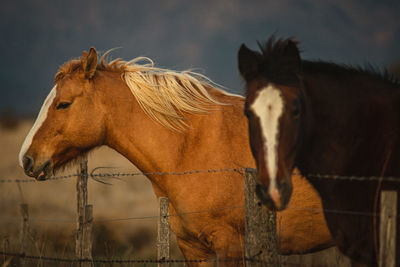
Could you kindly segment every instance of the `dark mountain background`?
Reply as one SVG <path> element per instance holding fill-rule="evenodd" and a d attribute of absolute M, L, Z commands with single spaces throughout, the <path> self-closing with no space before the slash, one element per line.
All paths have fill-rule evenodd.
<path fill-rule="evenodd" d="M 296 0 L 265 1 L 215 0 L 194 1 L 172 0 L 139 1 L 73 0 L 64 1 L 58 0 L 0 0 L 0 51 L 1 55 L 0 74 L 0 111 L 15 112 L 21 116 L 36 116 L 43 101 L 52 86 L 54 75 L 61 64 L 67 60 L 80 56 L 83 50 L 88 50 L 91 45 L 103 52 L 111 48 L 122 47 L 112 53 L 113 58 L 121 57 L 127 60 L 139 56 L 148 56 L 156 62 L 157 66 L 179 70 L 191 68 L 206 75 L 218 83 L 228 87 L 231 92 L 243 93 L 243 84 L 240 79 L 237 68 L 237 51 L 242 42 L 255 49 L 257 45 L 256 40 L 265 41 L 272 33 L 285 37 L 295 36 L 301 43 L 304 58 L 329 60 L 349 64 L 361 64 L 370 63 L 378 68 L 396 66 L 400 59 L 400 1 L 344 0 L 328 0 L 324 1 Z"/>

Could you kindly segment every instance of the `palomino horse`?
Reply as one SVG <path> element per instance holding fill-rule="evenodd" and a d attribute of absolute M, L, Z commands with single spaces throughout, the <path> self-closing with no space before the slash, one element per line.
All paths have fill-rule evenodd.
<path fill-rule="evenodd" d="M 381 190 L 390 189 L 399 192 L 400 182 L 390 182 L 381 177 L 388 176 L 400 177 L 400 85 L 388 78 L 370 71 L 337 65 L 332 63 L 301 61 L 296 42 L 290 39 L 274 41 L 272 36 L 265 46 L 261 46 L 262 53 L 251 51 L 243 45 L 239 52 L 239 69 L 247 84 L 247 94 L 245 106 L 245 112 L 248 118 L 252 152 L 256 160 L 259 173 L 259 197 L 268 207 L 280 210 L 285 208 L 290 198 L 292 187 L 291 174 L 295 166 L 311 182 L 321 196 L 327 222 L 333 237 L 340 250 L 351 258 L 355 264 L 376 265 L 377 217 L 372 214 L 379 212 L 377 205 Z M 376 175 L 376 180 L 353 181 L 342 179 L 323 179 L 316 174 L 329 175 L 370 177 Z"/>
<path fill-rule="evenodd" d="M 96 50 L 92 47 L 89 53 L 84 52 L 79 60 L 73 60 L 65 63 L 56 74 L 54 86 L 46 100 L 32 129 L 27 136 L 20 153 L 20 163 L 28 175 L 40 180 L 45 179 L 53 173 L 78 157 L 101 145 L 107 145 L 125 156 L 143 172 L 166 172 L 229 168 L 256 167 L 248 143 L 247 122 L 243 114 L 244 98 L 226 93 L 213 87 L 205 77 L 188 72 L 177 72 L 157 68 L 151 64 L 138 64 L 145 57 L 126 62 L 119 59 L 107 63 L 104 54 L 99 63 Z M 242 257 L 244 252 L 244 209 L 244 191 L 243 174 L 236 172 L 219 172 L 214 174 L 200 173 L 182 176 L 166 175 L 149 175 L 156 197 L 169 197 L 171 214 L 178 214 L 171 217 L 171 228 L 177 238 L 178 244 L 186 259 L 196 259 Z M 282 254 L 309 251 L 332 245 L 332 240 L 322 213 L 297 210 L 278 213 L 278 238 Z M 294 182 L 293 205 L 308 209 L 322 209 L 318 195 L 307 181 L 295 175 Z"/>

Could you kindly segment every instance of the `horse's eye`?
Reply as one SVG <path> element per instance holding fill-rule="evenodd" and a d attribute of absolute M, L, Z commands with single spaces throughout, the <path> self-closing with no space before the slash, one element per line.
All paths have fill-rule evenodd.
<path fill-rule="evenodd" d="M 57 110 L 62 109 L 66 109 L 72 104 L 68 102 L 60 102 L 57 106 L 56 108 Z"/>
<path fill-rule="evenodd" d="M 300 110 L 297 108 L 295 108 L 292 112 L 292 116 L 294 117 L 298 117 L 300 114 Z"/>
<path fill-rule="evenodd" d="M 301 114 L 300 105 L 297 103 L 296 103 L 293 110 L 292 111 L 292 117 L 296 119 L 299 118 L 300 114 Z"/>

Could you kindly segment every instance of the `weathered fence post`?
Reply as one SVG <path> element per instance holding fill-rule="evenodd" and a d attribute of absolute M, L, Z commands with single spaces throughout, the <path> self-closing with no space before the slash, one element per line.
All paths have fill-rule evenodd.
<path fill-rule="evenodd" d="M 277 251 L 276 228 L 276 213 L 267 210 L 261 203 L 257 197 L 255 192 L 256 184 L 256 179 L 257 173 L 255 169 L 246 169 L 244 177 L 245 183 L 245 244 L 246 266 L 278 266 L 279 263 Z"/>
<path fill-rule="evenodd" d="M 159 205 L 160 211 L 158 225 L 157 251 L 158 259 L 159 260 L 169 260 L 169 242 L 170 238 L 169 219 L 169 199 L 165 197 L 160 197 L 159 200 Z M 158 266 L 160 267 L 164 267 L 169 266 L 169 263 L 159 263 Z"/>
<path fill-rule="evenodd" d="M 396 267 L 396 244 L 397 210 L 397 191 L 382 191 L 381 194 L 380 221 L 380 237 L 379 260 L 379 266 L 392 267 Z"/>
<path fill-rule="evenodd" d="M 79 173 L 76 186 L 77 188 L 77 223 L 76 244 L 75 248 L 76 256 L 78 260 L 86 259 L 91 260 L 92 258 L 92 224 L 93 220 L 92 213 L 93 208 L 92 205 L 88 205 L 88 190 L 87 188 L 88 174 L 87 157 L 80 162 Z M 78 266 L 92 266 L 91 261 L 79 261 Z"/>
<path fill-rule="evenodd" d="M 3 240 L 2 244 L 3 248 L 4 253 L 5 252 L 8 252 L 10 247 L 10 244 L 9 237 L 7 234 Z M 7 255 L 3 255 L 3 262 L 5 263 L 11 261 L 12 258 L 10 256 L 8 261 L 6 258 L 7 258 Z"/>
<path fill-rule="evenodd" d="M 21 231 L 20 236 L 20 253 L 21 255 L 25 255 L 26 251 L 26 243 L 27 239 L 28 227 L 29 217 L 28 204 L 23 203 L 23 204 L 20 205 L 20 209 L 22 217 Z M 25 260 L 23 257 L 19 259 L 19 266 L 24 266 L 25 264 Z"/>

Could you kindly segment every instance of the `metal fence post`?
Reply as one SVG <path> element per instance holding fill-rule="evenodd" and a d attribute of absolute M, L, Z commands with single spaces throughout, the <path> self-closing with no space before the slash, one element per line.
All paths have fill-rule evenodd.
<path fill-rule="evenodd" d="M 244 177 L 245 183 L 245 244 L 246 266 L 278 266 L 279 263 L 277 251 L 276 228 L 276 213 L 267 210 L 258 199 L 255 192 L 257 173 L 255 169 L 246 169 Z"/>
<path fill-rule="evenodd" d="M 170 238 L 169 219 L 169 199 L 165 197 L 160 197 L 159 200 L 159 205 L 160 211 L 158 223 L 158 231 L 157 246 L 157 250 L 158 260 L 169 260 L 169 242 Z M 169 266 L 169 263 L 159 263 L 158 266 L 160 267 L 164 267 Z"/>
<path fill-rule="evenodd" d="M 380 219 L 380 237 L 379 260 L 379 266 L 392 267 L 396 267 L 396 242 L 397 234 L 396 236 L 397 218 L 397 191 L 382 191 L 381 194 Z"/>
<path fill-rule="evenodd" d="M 92 205 L 88 205 L 88 191 L 87 187 L 88 175 L 88 170 L 87 157 L 85 157 L 80 163 L 76 186 L 77 190 L 77 222 L 76 243 L 75 250 L 77 259 L 80 260 L 85 259 L 92 260 L 92 255 L 91 253 L 92 249 L 92 220 L 93 222 L 92 212 L 93 208 Z M 90 261 L 79 261 L 78 266 L 92 266 Z"/>

